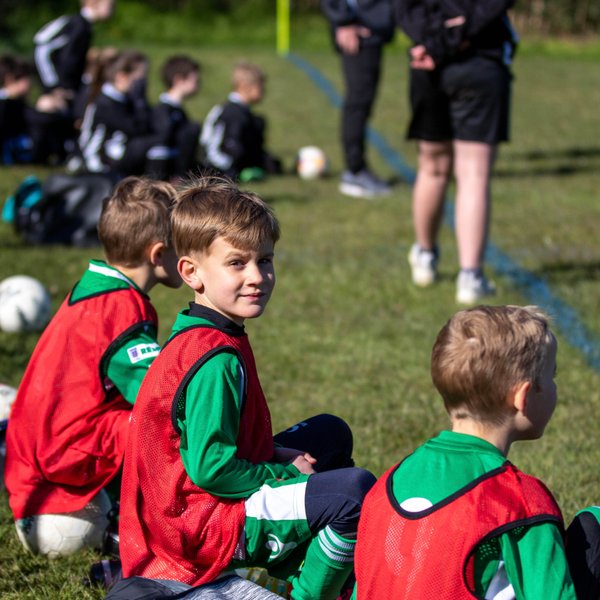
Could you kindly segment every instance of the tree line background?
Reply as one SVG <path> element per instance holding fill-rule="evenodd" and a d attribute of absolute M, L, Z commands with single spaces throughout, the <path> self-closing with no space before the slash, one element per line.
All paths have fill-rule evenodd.
<path fill-rule="evenodd" d="M 552 35 L 587 35 L 600 32 L 600 0 L 517 0 L 513 13 L 513 18 L 518 29 L 525 33 L 532 33 Z M 247 23 L 249 19 L 258 20 L 274 13 L 275 0 L 147 0 L 143 2 L 139 0 L 118 0 L 119 13 L 132 10 L 139 16 L 145 8 L 149 13 L 178 13 L 182 16 L 193 18 L 207 24 L 216 19 L 226 18 Z M 38 17 L 75 12 L 78 0 L 0 0 L 0 34 L 6 41 L 18 37 L 19 31 L 30 28 L 33 20 L 38 21 Z M 291 0 L 292 8 L 295 15 L 300 16 L 319 12 L 319 0 Z"/>

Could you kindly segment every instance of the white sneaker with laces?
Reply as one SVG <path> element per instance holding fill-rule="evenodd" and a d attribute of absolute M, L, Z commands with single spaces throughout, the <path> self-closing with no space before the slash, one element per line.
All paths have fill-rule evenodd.
<path fill-rule="evenodd" d="M 408 259 L 411 270 L 412 280 L 414 284 L 420 287 L 426 287 L 432 285 L 437 278 L 437 265 L 438 257 L 437 252 L 422 249 L 417 243 L 413 244 L 409 253 Z"/>
<path fill-rule="evenodd" d="M 489 280 L 481 273 L 477 274 L 476 272 L 469 270 L 460 270 L 457 280 L 456 300 L 458 304 L 471 305 L 476 303 L 483 298 L 495 294 L 496 290 L 494 282 Z"/>

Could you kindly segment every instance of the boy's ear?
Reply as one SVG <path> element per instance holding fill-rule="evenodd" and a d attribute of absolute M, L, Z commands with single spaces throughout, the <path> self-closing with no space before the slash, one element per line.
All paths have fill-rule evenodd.
<path fill-rule="evenodd" d="M 163 253 L 166 248 L 165 244 L 162 242 L 153 242 L 148 248 L 147 254 L 149 262 L 155 267 L 161 265 Z"/>
<path fill-rule="evenodd" d="M 525 414 L 527 409 L 527 399 L 529 392 L 531 388 L 531 382 L 527 381 L 524 381 L 517 384 L 513 389 L 511 393 L 510 402 L 515 409 L 519 412 Z"/>
<path fill-rule="evenodd" d="M 177 267 L 179 274 L 186 285 L 198 292 L 202 292 L 203 288 L 203 284 L 201 280 L 197 263 L 190 256 L 181 256 L 178 261 Z"/>

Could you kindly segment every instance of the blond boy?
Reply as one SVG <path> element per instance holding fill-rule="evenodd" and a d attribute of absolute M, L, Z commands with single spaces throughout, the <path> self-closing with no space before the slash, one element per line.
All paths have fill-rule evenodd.
<path fill-rule="evenodd" d="M 456 313 L 439 333 L 432 352 L 431 369 L 433 382 L 444 400 L 452 425 L 452 431 L 442 431 L 389 471 L 378 482 L 365 501 L 359 529 L 355 566 L 357 578 L 354 598 L 435 599 L 478 598 L 513 599 L 576 599 L 563 547 L 563 524 L 560 510 L 548 489 L 538 480 L 519 471 L 505 459 L 513 442 L 540 438 L 555 408 L 557 396 L 555 383 L 557 343 L 544 314 L 537 307 L 483 306 Z"/>
<path fill-rule="evenodd" d="M 131 587 L 139 577 L 172 591 L 188 590 L 190 598 L 195 597 L 195 587 L 216 581 L 237 566 L 262 566 L 290 578 L 293 600 L 330 600 L 337 596 L 351 569 L 356 529 L 362 500 L 375 479 L 369 472 L 351 466 L 351 440 L 344 461 L 326 466 L 323 458 L 339 445 L 347 425 L 332 415 L 319 415 L 299 424 L 274 441 L 269 410 L 260 383 L 244 322 L 262 315 L 275 285 L 274 250 L 280 228 L 270 208 L 255 194 L 239 190 L 232 182 L 218 178 L 203 178 L 180 193 L 173 214 L 173 238 L 179 256 L 178 271 L 193 294 L 193 302 L 177 316 L 171 336 L 145 378 L 132 418 L 132 427 L 124 468 L 120 529 L 124 584 Z M 291 441 L 298 429 L 305 432 L 302 440 Z"/>
<path fill-rule="evenodd" d="M 128 435 L 131 410 L 144 375 L 159 351 L 157 340 L 157 316 L 147 294 L 157 283 L 176 288 L 182 283 L 176 269 L 177 259 L 171 243 L 170 212 L 175 192 L 169 184 L 134 178 L 122 180 L 104 206 L 99 225 L 99 234 L 107 261 L 93 260 L 43 333 L 32 355 L 20 385 L 8 425 L 5 481 L 19 539 L 29 551 L 53 557 L 72 553 L 85 547 L 101 547 L 112 504 L 104 488 L 116 478 L 120 471 Z M 82 532 L 65 540 L 56 535 L 54 528 L 57 524 L 62 528 Z M 90 522 L 88 531 L 76 524 L 82 520 Z"/>

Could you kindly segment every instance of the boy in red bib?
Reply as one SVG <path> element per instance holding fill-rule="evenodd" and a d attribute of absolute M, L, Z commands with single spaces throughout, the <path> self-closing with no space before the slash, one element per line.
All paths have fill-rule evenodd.
<path fill-rule="evenodd" d="M 442 329 L 433 347 L 431 369 L 433 382 L 443 398 L 452 422 L 452 431 L 443 431 L 383 475 L 365 500 L 359 526 L 355 565 L 357 581 L 353 597 L 359 600 L 374 598 L 453 600 L 471 598 L 529 599 L 534 598 L 570 600 L 576 598 L 564 551 L 562 515 L 551 493 L 540 481 L 521 472 L 505 459 L 513 441 L 540 438 L 553 412 L 557 399 L 555 380 L 557 342 L 544 315 L 535 307 L 482 306 L 456 313 Z"/>
<path fill-rule="evenodd" d="M 179 256 L 178 268 L 184 282 L 194 291 L 194 301 L 177 316 L 171 336 L 144 380 L 131 422 L 132 429 L 126 456 L 121 500 L 120 545 L 125 587 L 136 578 L 165 587 L 165 592 L 190 592 L 177 597 L 195 597 L 196 587 L 211 583 L 240 566 L 261 566 L 280 577 L 290 577 L 293 600 L 335 599 L 352 568 L 356 532 L 362 499 L 375 481 L 371 473 L 351 466 L 350 449 L 336 460 L 326 446 L 335 447 L 341 420 L 326 414 L 312 418 L 273 439 L 270 414 L 259 380 L 252 351 L 243 323 L 262 314 L 275 287 L 274 246 L 279 237 L 279 225 L 269 207 L 253 193 L 240 191 L 229 179 L 201 178 L 180 193 L 172 217 L 174 243 Z M 292 439 L 300 431 L 306 431 L 304 442 L 294 443 Z M 119 584 L 108 597 L 118 598 Z M 143 597 L 134 594 L 129 586 L 127 598 Z M 322 430 L 309 439 L 316 427 Z"/>
<path fill-rule="evenodd" d="M 171 245 L 169 213 L 176 192 L 169 184 L 134 178 L 122 180 L 104 206 L 98 227 L 107 262 L 93 260 L 40 338 L 21 382 L 8 425 L 5 480 L 19 538 L 25 547 L 34 552 L 54 556 L 71 553 L 87 546 L 101 547 L 112 503 L 104 489 L 120 472 L 128 434 L 131 410 L 143 377 L 159 350 L 157 342 L 157 316 L 147 294 L 158 282 L 173 288 L 181 285 L 175 253 Z M 55 534 L 54 526 L 62 521 L 66 530 L 76 528 L 81 519 L 90 521 L 91 526 L 83 537 L 72 536 L 67 543 Z"/>

